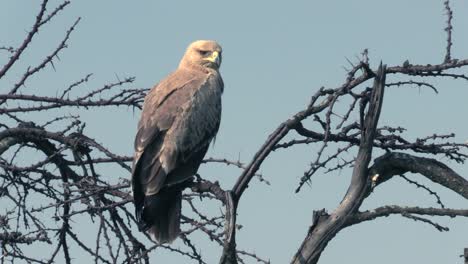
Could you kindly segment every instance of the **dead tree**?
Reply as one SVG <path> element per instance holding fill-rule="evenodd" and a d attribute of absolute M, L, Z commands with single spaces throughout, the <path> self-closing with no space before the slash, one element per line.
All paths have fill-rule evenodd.
<path fill-rule="evenodd" d="M 437 91 L 430 78 L 450 78 L 468 80 L 468 76 L 453 71 L 468 66 L 468 59 L 455 59 L 451 53 L 452 41 L 452 11 L 447 0 L 444 5 L 447 12 L 447 42 L 445 56 L 440 64 L 419 64 L 406 61 L 401 65 L 389 66 L 381 63 L 377 70 L 370 66 L 367 49 L 349 71 L 342 85 L 335 88 L 319 88 L 306 107 L 283 122 L 272 132 L 247 165 L 237 161 L 209 158 L 204 161 L 237 166 L 242 171 L 234 186 L 225 190 L 217 183 L 197 177 L 186 184 L 182 239 L 184 248 L 155 244 L 137 230 L 129 190 L 129 176 L 120 178 L 107 175 L 106 168 L 116 166 L 129 175 L 131 156 L 117 154 L 88 135 L 80 116 L 61 116 L 57 109 L 73 108 L 91 111 L 111 107 L 140 110 L 147 89 L 127 88 L 135 78 L 127 78 L 92 89 L 86 94 L 76 95 L 77 88 L 88 84 L 93 75 L 83 76 L 52 96 L 39 96 L 28 92 L 24 85 L 33 76 L 39 75 L 44 68 L 53 66 L 57 56 L 64 51 L 75 28 L 79 22 L 79 17 L 64 33 L 63 40 L 37 65 L 28 67 L 15 83 L 6 91 L 4 86 L 0 95 L 0 168 L 0 230 L 1 261 L 22 260 L 32 263 L 50 263 L 60 258 L 66 263 L 72 263 L 74 251 L 80 250 L 93 258 L 96 263 L 150 263 L 149 253 L 157 249 L 166 250 L 186 257 L 196 263 L 207 263 L 198 251 L 204 246 L 191 239 L 194 232 L 201 232 L 222 249 L 221 263 L 243 263 L 249 258 L 261 263 L 270 263 L 254 254 L 239 249 L 235 241 L 239 226 L 236 222 L 237 208 L 242 205 L 241 197 L 254 177 L 267 182 L 258 172 L 264 160 L 275 151 L 292 150 L 299 144 L 320 145 L 320 149 L 298 184 L 296 193 L 318 173 L 328 173 L 347 167 L 353 168 L 349 189 L 337 208 L 330 213 L 323 210 L 315 211 L 313 220 L 291 263 L 317 263 L 322 252 L 339 231 L 352 225 L 393 214 L 430 224 L 440 231 L 447 231 L 444 227 L 431 220 L 429 216 L 468 216 L 468 208 L 456 209 L 446 208 L 436 192 L 403 175 L 409 172 L 420 174 L 435 183 L 444 186 L 468 200 L 468 181 L 435 158 L 442 156 L 459 163 L 464 163 L 467 157 L 467 143 L 453 142 L 454 134 L 442 135 L 432 134 L 413 140 L 408 139 L 402 127 L 379 126 L 380 111 L 384 106 L 385 90 L 398 86 L 418 86 Z M 385 205 L 370 211 L 360 211 L 361 203 L 372 194 L 373 190 L 395 176 L 401 176 L 409 182 L 427 190 L 436 197 L 440 208 L 405 207 L 394 205 Z M 9 59 L 0 69 L 0 81 L 9 74 L 13 65 L 17 64 L 25 50 L 33 48 L 33 40 L 41 28 L 47 26 L 70 2 L 66 1 L 55 7 L 50 7 L 47 0 L 43 0 L 35 22 L 19 47 L 0 46 L 0 51 L 10 53 Z M 210 200 L 222 204 L 226 210 L 217 215 L 208 215 L 200 209 Z M 90 240 L 72 228 L 79 223 L 97 229 L 96 236 Z M 27 254 L 25 248 L 45 243 L 50 244 L 48 252 L 38 256 Z M 28 117 L 29 113 L 55 114 L 47 121 L 42 123 Z M 337 115 L 336 107 L 342 99 L 352 102 L 343 115 Z M 388 76 L 398 76 L 399 82 L 386 82 Z M 354 158 L 346 159 L 344 153 L 355 153 Z M 296 134 L 296 139 L 286 140 L 286 135 Z M 376 148 L 386 154 L 380 156 L 374 155 Z M 423 81 L 410 79 L 419 76 Z M 310 121 L 317 125 L 308 128 Z M 24 160 L 25 156 L 37 158 Z"/>

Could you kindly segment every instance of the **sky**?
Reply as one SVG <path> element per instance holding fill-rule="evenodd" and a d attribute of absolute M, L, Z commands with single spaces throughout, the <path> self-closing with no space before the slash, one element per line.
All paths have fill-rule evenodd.
<path fill-rule="evenodd" d="M 334 88 L 343 83 L 346 77 L 347 60 L 357 62 L 356 57 L 367 47 L 372 67 L 382 61 L 389 66 L 400 65 L 406 60 L 414 64 L 440 63 L 445 56 L 445 21 L 443 1 L 412 0 L 296 1 L 166 1 L 76 0 L 51 23 L 44 28 L 9 76 L 0 82 L 0 90 L 6 91 L 28 65 L 36 64 L 59 43 L 66 30 L 78 17 L 82 18 L 66 49 L 55 63 L 55 70 L 50 67 L 27 83 L 23 91 L 35 94 L 53 94 L 89 73 L 93 73 L 91 88 L 126 77 L 135 76 L 137 81 L 130 88 L 149 88 L 176 68 L 187 45 L 196 39 L 214 39 L 223 46 L 223 63 L 221 70 L 225 85 L 222 122 L 216 141 L 207 156 L 248 162 L 270 133 L 282 122 L 306 106 L 312 94 L 320 87 Z M 274 263 L 288 263 L 301 243 L 312 221 L 312 211 L 324 208 L 331 211 L 338 205 L 349 184 L 351 169 L 345 169 L 338 173 L 313 176 L 312 183 L 298 194 L 294 192 L 304 171 L 315 156 L 318 147 L 303 146 L 273 153 L 259 170 L 272 185 L 268 186 L 254 179 L 240 201 L 238 221 L 243 227 L 237 234 L 239 248 L 250 250 Z M 397 216 L 391 216 L 344 229 L 329 243 L 320 260 L 320 264 L 347 263 L 463 263 L 459 256 L 468 244 L 468 219 L 441 217 L 435 218 L 439 223 L 450 227 L 450 232 L 440 233 L 430 226 Z M 459 141 L 468 141 L 468 124 L 466 120 L 468 92 L 468 83 L 458 80 L 433 80 L 440 93 L 409 86 L 387 89 L 379 125 L 404 126 L 410 138 L 422 137 L 438 133 L 456 133 Z M 81 118 L 87 122 L 86 132 L 121 155 L 131 155 L 139 112 L 131 109 L 80 112 Z M 0 12 L 0 46 L 18 46 L 32 25 L 39 6 L 38 1 L 3 0 Z M 395 179 L 379 187 L 363 205 L 362 209 L 370 209 L 384 205 L 437 206 L 433 197 L 400 179 Z M 454 11 L 453 58 L 468 59 L 468 2 L 459 0 L 450 2 Z M 230 188 L 241 171 L 219 165 L 201 167 L 200 175 L 220 182 L 223 187 Z M 410 176 L 436 190 L 448 207 L 466 208 L 466 201 L 454 194 L 429 182 L 422 177 Z M 157 252 L 153 258 L 161 263 L 182 263 L 180 259 L 169 254 Z M 211 264 L 217 262 L 220 251 L 208 246 L 201 251 Z M 438 158 L 467 178 L 468 167 L 442 158 Z M 123 177 L 122 172 L 109 169 L 109 173 Z M 51 8 L 61 2 L 51 0 Z M 1 54 L 0 64 L 8 58 Z M 72 115 L 76 109 L 66 109 Z"/>

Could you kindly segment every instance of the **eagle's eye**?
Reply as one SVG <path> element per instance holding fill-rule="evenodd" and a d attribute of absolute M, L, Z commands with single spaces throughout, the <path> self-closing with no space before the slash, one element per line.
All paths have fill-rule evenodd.
<path fill-rule="evenodd" d="M 206 56 L 209 52 L 210 51 L 200 50 L 199 49 L 199 53 L 203 56 Z"/>

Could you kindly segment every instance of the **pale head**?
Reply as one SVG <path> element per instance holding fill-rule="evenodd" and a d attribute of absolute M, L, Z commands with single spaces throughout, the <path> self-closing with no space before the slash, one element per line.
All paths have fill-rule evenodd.
<path fill-rule="evenodd" d="M 209 40 L 197 40 L 189 45 L 180 63 L 179 67 L 201 66 L 207 68 L 218 70 L 221 64 L 222 56 L 222 48 L 217 42 Z"/>

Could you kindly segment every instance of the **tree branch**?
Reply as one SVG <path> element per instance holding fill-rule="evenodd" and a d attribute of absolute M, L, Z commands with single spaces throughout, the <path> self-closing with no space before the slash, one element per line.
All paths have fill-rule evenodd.
<path fill-rule="evenodd" d="M 373 220 L 380 217 L 385 217 L 389 216 L 393 214 L 416 214 L 420 215 L 441 216 L 455 217 L 458 216 L 468 217 L 468 210 L 464 209 L 437 208 L 406 207 L 403 207 L 395 205 L 387 205 L 389 206 L 384 206 L 368 211 L 361 212 L 357 212 L 350 217 L 346 222 L 346 226 L 354 225 L 362 222 L 369 221 Z"/>
<path fill-rule="evenodd" d="M 311 227 L 305 239 L 291 262 L 295 264 L 304 264 L 317 263 L 322 252 L 328 243 L 343 227 L 349 216 L 357 210 L 361 204 L 364 198 L 365 191 L 368 185 L 368 165 L 371 159 L 372 145 L 376 132 L 376 128 L 379 118 L 383 100 L 385 83 L 385 67 L 381 64 L 377 72 L 377 75 L 374 80 L 374 84 L 368 110 L 365 119 L 361 137 L 361 141 L 352 176 L 351 183 L 345 196 L 339 206 L 330 216 L 325 219 L 319 220 Z"/>
<path fill-rule="evenodd" d="M 370 175 L 379 175 L 374 181 L 374 185 L 376 186 L 388 180 L 393 176 L 403 174 L 407 172 L 417 173 L 423 175 L 430 180 L 447 188 L 468 199 L 468 181 L 444 164 L 434 159 L 418 157 L 409 154 L 396 152 L 392 152 L 375 159 L 373 166 L 370 169 Z"/>

